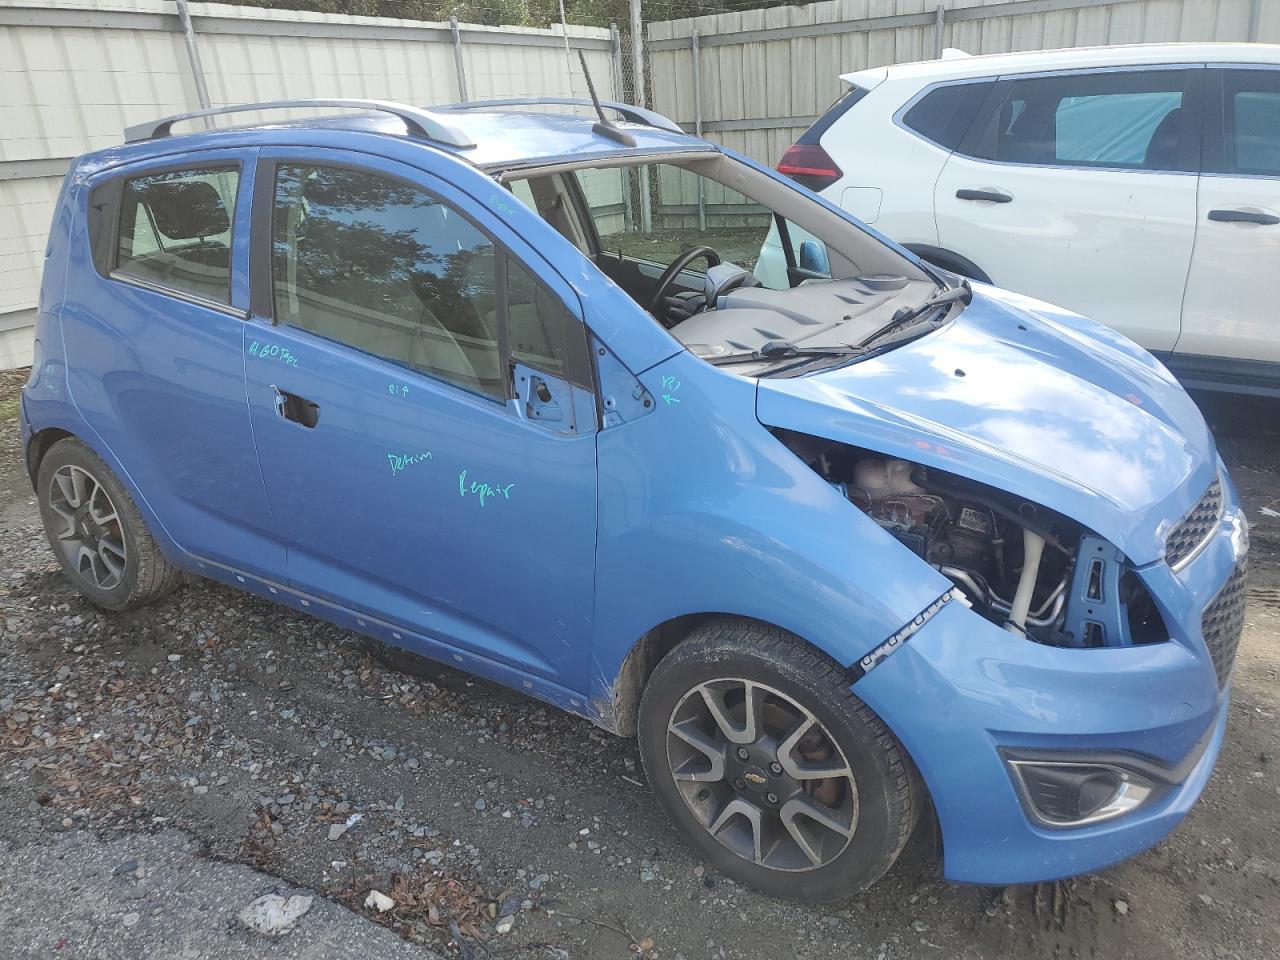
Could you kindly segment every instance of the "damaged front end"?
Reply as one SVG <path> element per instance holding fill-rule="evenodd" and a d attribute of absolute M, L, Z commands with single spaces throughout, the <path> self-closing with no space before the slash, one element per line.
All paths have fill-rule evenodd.
<path fill-rule="evenodd" d="M 1042 505 L 946 471 L 856 447 L 786 430 L 777 430 L 778 439 L 842 495 L 900 543 L 953 582 L 967 606 L 991 622 L 1035 642 L 1051 646 L 1086 648 L 1131 646 L 1169 639 L 1163 620 L 1144 583 L 1122 552 L 1085 526 Z"/>

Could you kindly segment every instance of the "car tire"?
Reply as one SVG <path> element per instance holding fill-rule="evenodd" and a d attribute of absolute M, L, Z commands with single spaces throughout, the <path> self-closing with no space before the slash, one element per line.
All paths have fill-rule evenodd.
<path fill-rule="evenodd" d="M 659 662 L 646 686 L 640 706 L 638 737 L 648 779 L 674 826 L 713 869 L 770 895 L 808 903 L 844 899 L 872 885 L 895 863 L 915 826 L 922 787 L 906 751 L 877 715 L 851 692 L 843 671 L 834 661 L 796 636 L 758 621 L 721 617 L 703 624 Z M 747 703 L 754 704 L 755 723 L 747 724 Z M 721 749 L 720 772 L 713 755 Z"/>
<path fill-rule="evenodd" d="M 93 451 L 76 438 L 66 438 L 52 445 L 40 461 L 36 483 L 41 516 L 50 545 L 69 579 L 84 596 L 96 605 L 112 611 L 123 611 L 146 605 L 170 593 L 183 582 L 183 573 L 165 559 L 130 495 L 110 469 Z"/>

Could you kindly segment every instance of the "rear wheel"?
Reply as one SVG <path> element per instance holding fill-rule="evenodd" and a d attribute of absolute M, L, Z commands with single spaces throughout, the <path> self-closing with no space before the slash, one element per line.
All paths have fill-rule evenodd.
<path fill-rule="evenodd" d="M 110 610 L 125 610 L 143 605 L 166 595 L 182 582 L 181 571 L 167 563 L 128 493 L 106 464 L 81 441 L 68 437 L 55 443 L 42 458 L 37 476 L 37 490 L 44 530 L 57 558 L 77 589 L 95 604 Z"/>
<path fill-rule="evenodd" d="M 649 779 L 673 823 L 709 864 L 732 878 L 776 896 L 809 901 L 848 897 L 873 883 L 893 864 L 905 844 L 916 819 L 916 777 L 904 750 L 875 714 L 851 693 L 842 672 L 834 662 L 795 636 L 751 620 L 720 619 L 704 625 L 660 662 L 644 691 L 639 718 L 640 745 Z"/>

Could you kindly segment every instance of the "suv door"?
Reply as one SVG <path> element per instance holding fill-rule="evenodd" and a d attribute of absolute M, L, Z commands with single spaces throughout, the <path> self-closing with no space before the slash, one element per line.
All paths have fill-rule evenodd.
<path fill-rule="evenodd" d="M 69 388 L 84 418 L 122 468 L 174 542 L 197 557 L 269 576 L 279 574 L 284 562 L 257 461 L 245 400 L 243 349 L 249 302 L 248 274 L 250 202 L 256 150 L 213 150 L 166 156 L 104 171 L 90 180 L 87 213 L 89 262 L 77 256 L 61 320 L 70 370 Z"/>
<path fill-rule="evenodd" d="M 940 246 L 975 262 L 995 284 L 1072 309 L 1121 331 L 1148 349 L 1170 350 L 1177 341 L 1183 288 L 1194 242 L 1199 138 L 1199 84 L 1204 70 L 1196 67 L 1083 71 L 1001 78 L 995 92 L 944 167 L 934 192 Z"/>
<path fill-rule="evenodd" d="M 1280 251 L 1280 67 L 1226 66 L 1208 71 L 1205 130 L 1204 169 L 1200 180 L 1195 247 L 1183 305 L 1182 334 L 1176 346 L 1177 354 L 1280 362 L 1280 343 L 1275 318 L 1276 304 L 1280 302 L 1280 274 L 1272 267 Z"/>
<path fill-rule="evenodd" d="M 328 150 L 262 151 L 255 202 L 253 339 L 247 350 L 249 406 L 270 500 L 286 544 L 289 577 L 299 588 L 421 635 L 578 689 L 585 688 L 585 650 L 592 631 L 596 488 L 594 435 L 596 415 L 585 336 L 575 295 L 528 244 L 442 179 L 379 157 Z M 430 654 L 423 640 L 395 632 L 389 639 Z"/>

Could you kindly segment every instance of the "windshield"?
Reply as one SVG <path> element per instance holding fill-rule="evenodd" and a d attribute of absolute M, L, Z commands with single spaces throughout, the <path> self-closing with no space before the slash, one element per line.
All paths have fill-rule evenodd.
<path fill-rule="evenodd" d="M 932 300 L 947 290 L 933 275 L 816 201 L 812 195 L 722 154 L 703 154 L 638 165 L 567 167 L 510 177 L 507 188 L 577 247 L 697 356 L 749 375 L 854 359 L 906 339 L 904 333 L 950 312 L 960 298 Z"/>

